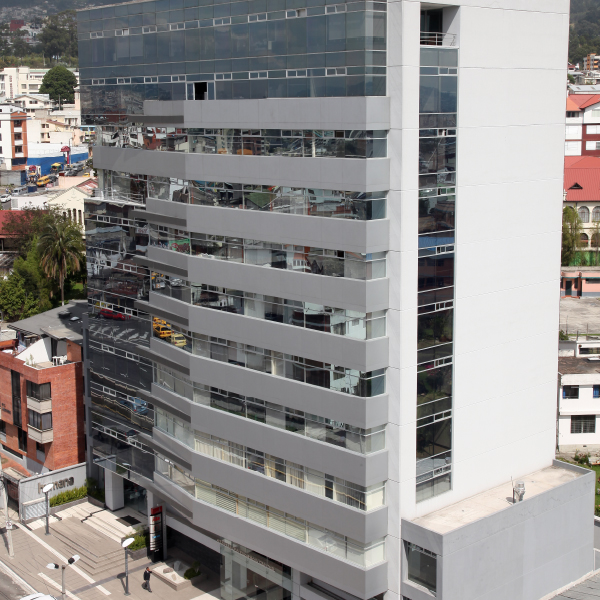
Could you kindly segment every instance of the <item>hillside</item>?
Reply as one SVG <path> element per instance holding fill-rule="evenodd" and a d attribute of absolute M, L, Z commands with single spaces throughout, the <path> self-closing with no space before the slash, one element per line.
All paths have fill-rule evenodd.
<path fill-rule="evenodd" d="M 590 53 L 600 53 L 600 2 L 597 0 L 571 0 L 571 26 L 569 50 L 569 61 L 575 63 L 579 62 L 583 67 L 583 57 Z"/>

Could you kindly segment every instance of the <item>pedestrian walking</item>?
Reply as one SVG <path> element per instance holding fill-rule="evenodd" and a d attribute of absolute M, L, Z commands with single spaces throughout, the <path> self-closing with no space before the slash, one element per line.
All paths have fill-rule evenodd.
<path fill-rule="evenodd" d="M 152 571 L 147 567 L 143 574 L 144 583 L 143 583 L 142 587 L 146 589 L 150 592 L 152 592 L 150 585 L 150 578 Z"/>

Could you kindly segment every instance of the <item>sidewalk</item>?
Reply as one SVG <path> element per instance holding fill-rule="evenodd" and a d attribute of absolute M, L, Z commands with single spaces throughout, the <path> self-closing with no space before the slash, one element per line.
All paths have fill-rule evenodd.
<path fill-rule="evenodd" d="M 45 567 L 49 563 L 65 564 L 73 552 L 56 535 L 52 535 L 53 526 L 58 528 L 62 522 L 74 533 L 74 539 L 80 535 L 82 540 L 89 539 L 91 532 L 96 537 L 104 535 L 77 517 L 64 517 L 60 523 L 55 519 L 51 520 L 50 529 L 51 535 L 45 536 L 45 529 L 39 525 L 33 530 L 24 525 L 16 524 L 12 531 L 15 557 L 9 558 L 3 515 L 0 519 L 1 530 L 0 559 L 4 563 L 38 591 L 60 598 L 61 580 L 61 570 L 52 570 Z M 124 553 L 121 565 L 109 566 L 106 570 L 91 576 L 76 564 L 67 568 L 65 573 L 67 596 L 68 600 L 107 600 L 107 596 L 114 596 L 119 598 L 124 595 L 125 584 L 124 577 Z M 157 577 L 152 575 L 151 586 L 154 600 L 196 600 L 203 596 L 202 600 L 220 600 L 218 580 L 211 579 L 177 592 Z M 148 557 L 135 561 L 129 560 L 129 589 L 132 600 L 148 600 L 149 592 L 142 588 L 142 573 L 147 566 L 154 567 Z M 107 546 L 116 542 L 105 536 Z M 106 518 L 113 516 L 110 511 L 106 511 Z"/>

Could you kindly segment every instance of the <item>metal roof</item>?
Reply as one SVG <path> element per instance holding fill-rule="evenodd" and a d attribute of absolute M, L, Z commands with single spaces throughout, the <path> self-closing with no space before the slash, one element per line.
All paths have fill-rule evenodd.
<path fill-rule="evenodd" d="M 82 331 L 82 316 L 88 311 L 87 300 L 71 300 L 68 304 L 33 316 L 23 320 L 8 324 L 8 327 L 26 334 L 33 334 L 41 336 L 46 335 L 56 339 L 68 339 L 76 343 L 81 344 L 83 340 Z M 69 318 L 61 318 L 58 314 L 68 310 L 71 314 Z M 71 317 L 78 317 L 77 321 L 71 321 Z"/>

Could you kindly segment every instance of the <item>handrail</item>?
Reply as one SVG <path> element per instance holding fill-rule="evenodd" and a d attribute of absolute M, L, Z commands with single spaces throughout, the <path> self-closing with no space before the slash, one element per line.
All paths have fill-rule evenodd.
<path fill-rule="evenodd" d="M 420 32 L 420 45 L 425 46 L 441 46 L 452 47 L 456 45 L 456 34 L 446 33 L 424 32 Z"/>

